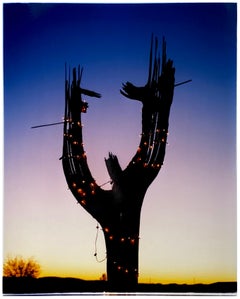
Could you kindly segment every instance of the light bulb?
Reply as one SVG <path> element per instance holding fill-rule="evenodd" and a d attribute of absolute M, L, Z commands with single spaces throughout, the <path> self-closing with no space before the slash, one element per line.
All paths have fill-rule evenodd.
<path fill-rule="evenodd" d="M 83 191 L 80 187 L 77 191 L 81 196 L 83 192 Z"/>

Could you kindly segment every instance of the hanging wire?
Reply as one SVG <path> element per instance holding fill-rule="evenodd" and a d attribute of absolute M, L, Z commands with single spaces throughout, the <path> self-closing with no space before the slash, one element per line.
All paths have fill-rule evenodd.
<path fill-rule="evenodd" d="M 112 180 L 110 180 L 100 185 L 99 187 L 101 187 L 109 183 L 112 184 Z"/>
<path fill-rule="evenodd" d="M 94 255 L 96 259 L 97 262 L 100 263 L 106 260 L 107 258 L 107 254 L 104 259 L 99 260 L 97 254 L 97 245 L 99 230 L 99 224 L 97 223 L 96 229 L 97 229 L 96 233 L 95 242 L 95 251 Z"/>

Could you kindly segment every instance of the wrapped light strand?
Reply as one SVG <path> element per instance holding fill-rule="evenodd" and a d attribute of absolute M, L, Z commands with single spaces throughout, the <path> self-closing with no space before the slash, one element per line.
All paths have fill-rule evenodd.
<path fill-rule="evenodd" d="M 123 237 L 119 237 L 118 240 L 120 243 L 124 243 L 127 242 L 131 244 L 131 245 L 135 245 L 140 238 L 138 237 L 140 236 L 130 237 L 132 236 L 125 237 L 127 236 L 121 236 Z M 108 227 L 104 227 L 106 228 L 103 228 L 103 231 L 108 234 L 108 238 L 111 240 L 117 240 L 115 236 L 114 238 L 114 233 L 113 235 Z"/>
<path fill-rule="evenodd" d="M 132 269 L 128 267 L 121 265 L 121 263 L 116 262 L 118 261 L 113 261 L 113 263 L 115 267 L 118 272 L 121 272 L 125 274 L 129 274 L 131 272 L 135 273 L 138 276 L 139 275 L 138 270 L 137 268 L 132 268 Z"/>

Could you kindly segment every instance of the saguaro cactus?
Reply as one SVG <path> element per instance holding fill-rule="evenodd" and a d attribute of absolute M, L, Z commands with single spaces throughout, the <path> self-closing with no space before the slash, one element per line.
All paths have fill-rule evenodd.
<path fill-rule="evenodd" d="M 100 97 L 100 94 L 82 88 L 80 87 L 82 72 L 78 66 L 78 75 L 75 67 L 73 71 L 73 78 L 70 86 L 70 76 L 65 81 L 65 108 L 64 131 L 62 163 L 67 183 L 74 196 L 83 208 L 95 218 L 100 224 L 104 233 L 107 255 L 107 277 L 109 285 L 109 290 L 120 291 L 130 291 L 136 290 L 138 279 L 139 232 L 141 208 L 146 191 L 157 175 L 163 164 L 168 132 L 170 107 L 172 103 L 174 88 L 174 73 L 173 62 L 166 57 L 166 43 L 163 38 L 161 63 L 158 51 L 158 40 L 152 38 L 151 45 L 148 80 L 145 86 L 137 87 L 128 82 L 122 86 L 121 94 L 130 99 L 142 101 L 142 131 L 140 143 L 134 156 L 126 168 L 122 170 L 117 157 L 112 153 L 104 160 L 112 182 L 112 190 L 103 190 L 95 181 L 89 169 L 83 144 L 81 114 L 86 112 L 88 104 L 82 100 L 82 95 Z"/>

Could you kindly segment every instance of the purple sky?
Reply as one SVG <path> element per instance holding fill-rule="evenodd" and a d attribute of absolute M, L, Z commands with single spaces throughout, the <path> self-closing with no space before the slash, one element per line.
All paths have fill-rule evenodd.
<path fill-rule="evenodd" d="M 166 36 L 168 57 L 173 59 L 176 70 L 176 82 L 192 79 L 191 83 L 176 88 L 171 112 L 168 143 L 164 166 L 146 194 L 142 210 L 140 238 L 140 272 L 139 281 L 152 282 L 207 282 L 236 280 L 236 4 L 40 4 L 4 4 L 3 10 L 4 92 L 4 256 L 11 255 L 34 256 L 42 266 L 42 275 L 56 275 L 98 279 L 105 271 L 105 263 L 98 264 L 94 258 L 94 242 L 96 231 L 96 222 L 77 202 L 67 187 L 60 160 L 62 148 L 62 125 L 38 129 L 29 129 L 34 125 L 61 121 L 64 113 L 64 62 L 73 67 L 79 64 L 84 67 L 82 86 L 103 94 L 101 99 L 89 99 L 89 111 L 83 118 L 84 128 L 84 142 L 91 171 L 99 185 L 110 180 L 103 161 L 110 150 L 117 155 L 123 169 L 137 150 L 141 128 L 141 105 L 120 95 L 121 84 L 129 80 L 137 85 L 144 85 L 147 79 L 150 42 L 152 31 L 161 41 L 162 35 Z M 105 257 L 104 241 L 100 237 L 97 255 Z"/>

